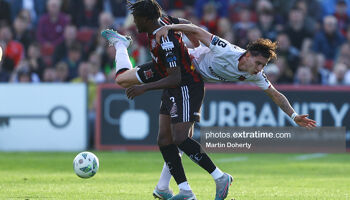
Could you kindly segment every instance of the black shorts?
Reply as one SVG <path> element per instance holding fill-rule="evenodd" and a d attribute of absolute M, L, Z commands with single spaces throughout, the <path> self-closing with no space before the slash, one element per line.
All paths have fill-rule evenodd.
<path fill-rule="evenodd" d="M 153 62 L 152 61 L 147 63 L 146 63 L 136 67 L 137 69 L 137 74 L 136 72 L 137 79 L 138 79 L 140 83 L 148 83 L 157 81 L 161 79 L 162 78 L 160 74 L 155 70 Z"/>
<path fill-rule="evenodd" d="M 171 123 L 192 122 L 200 122 L 200 109 L 203 101 L 204 93 L 204 83 L 197 83 L 192 85 L 179 87 L 180 88 L 168 89 L 164 89 L 162 94 L 160 110 L 160 114 L 170 115 L 171 119 Z"/>

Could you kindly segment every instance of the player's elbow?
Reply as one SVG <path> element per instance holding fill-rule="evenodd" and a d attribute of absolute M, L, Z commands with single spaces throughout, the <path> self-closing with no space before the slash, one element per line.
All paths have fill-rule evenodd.
<path fill-rule="evenodd" d="M 124 88 L 127 88 L 131 86 L 129 82 L 125 79 L 122 77 L 118 77 L 115 79 L 115 83 Z"/>

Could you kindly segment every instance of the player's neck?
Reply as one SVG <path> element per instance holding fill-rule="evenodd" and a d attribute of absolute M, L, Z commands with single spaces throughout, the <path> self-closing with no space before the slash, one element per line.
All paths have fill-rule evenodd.
<path fill-rule="evenodd" d="M 148 26 L 148 30 L 147 33 L 149 34 L 153 34 L 153 32 L 157 29 L 161 27 L 161 25 L 158 20 L 156 20 Z"/>

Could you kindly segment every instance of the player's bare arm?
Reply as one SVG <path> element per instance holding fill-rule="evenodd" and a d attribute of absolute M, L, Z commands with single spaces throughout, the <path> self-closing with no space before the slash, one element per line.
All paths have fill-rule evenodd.
<path fill-rule="evenodd" d="M 181 69 L 178 67 L 174 67 L 172 68 L 168 68 L 167 70 L 168 76 L 159 80 L 155 82 L 151 82 L 146 84 L 140 85 L 136 85 L 126 89 L 126 93 L 128 98 L 131 99 L 142 94 L 147 91 L 152 90 L 162 89 L 175 87 L 178 86 L 181 82 Z"/>
<path fill-rule="evenodd" d="M 194 47 L 196 47 L 200 46 L 200 43 L 197 37 L 193 33 L 189 32 L 184 32 L 184 33 L 190 41 Z M 192 24 L 189 20 L 181 18 L 178 18 L 179 22 L 179 24 Z"/>
<path fill-rule="evenodd" d="M 288 100 L 283 94 L 278 91 L 271 85 L 271 87 L 266 90 L 264 90 L 267 95 L 289 116 L 292 117 L 293 113 L 295 113 L 294 109 L 293 109 Z M 316 121 L 313 120 L 308 118 L 308 114 L 303 114 L 301 115 L 296 115 L 294 118 L 295 123 L 302 127 L 311 128 L 316 127 Z"/>
<path fill-rule="evenodd" d="M 212 34 L 205 30 L 193 24 L 173 24 L 171 25 L 164 26 L 157 32 L 156 37 L 156 39 L 159 44 L 160 42 L 162 37 L 166 37 L 168 35 L 168 31 L 171 30 L 184 32 L 189 33 L 191 33 L 193 36 L 194 37 L 205 45 L 208 46 L 210 45 Z"/>

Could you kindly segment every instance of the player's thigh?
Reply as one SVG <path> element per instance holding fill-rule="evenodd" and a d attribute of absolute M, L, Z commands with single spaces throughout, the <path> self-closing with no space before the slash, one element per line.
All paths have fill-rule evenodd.
<path fill-rule="evenodd" d="M 165 146 L 173 143 L 172 139 L 171 126 L 171 120 L 169 115 L 161 114 L 159 116 L 159 129 L 157 141 L 159 146 Z"/>
<path fill-rule="evenodd" d="M 130 87 L 134 85 L 138 85 L 141 84 L 137 77 L 137 68 L 133 68 L 133 69 L 128 70 L 120 74 L 116 77 L 116 83 L 120 85 L 122 87 L 126 88 Z"/>

